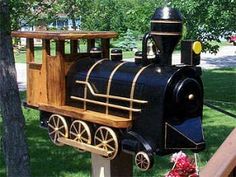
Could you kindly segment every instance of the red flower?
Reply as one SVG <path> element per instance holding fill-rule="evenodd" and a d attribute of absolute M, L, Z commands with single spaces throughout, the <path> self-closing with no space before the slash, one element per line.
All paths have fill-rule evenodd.
<path fill-rule="evenodd" d="M 178 172 L 178 171 L 174 169 L 170 171 L 165 177 L 181 177 Z"/>
<path fill-rule="evenodd" d="M 171 162 L 173 162 L 175 163 L 173 169 L 164 177 L 198 177 L 198 174 L 196 172 L 196 166 L 193 161 L 189 158 L 184 153 L 180 151 L 179 153 L 175 153 L 171 158 Z"/>

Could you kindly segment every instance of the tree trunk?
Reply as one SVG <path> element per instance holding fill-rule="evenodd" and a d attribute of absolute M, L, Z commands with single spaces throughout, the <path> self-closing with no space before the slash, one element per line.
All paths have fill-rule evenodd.
<path fill-rule="evenodd" d="M 22 112 L 17 82 L 16 79 L 16 69 L 15 69 L 13 52 L 11 35 L 10 24 L 10 18 L 8 4 L 8 0 L 0 0 L 0 111 L 3 121 L 3 148 L 6 167 L 6 173 L 8 177 L 30 177 L 30 165 L 29 160 L 28 149 L 24 132 L 24 117 Z"/>

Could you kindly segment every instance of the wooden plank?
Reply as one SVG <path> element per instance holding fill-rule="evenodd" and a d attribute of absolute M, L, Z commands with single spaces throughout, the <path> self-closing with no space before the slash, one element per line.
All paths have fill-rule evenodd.
<path fill-rule="evenodd" d="M 47 91 L 48 91 L 47 95 L 48 99 L 48 103 L 54 105 L 63 105 L 65 101 L 65 75 L 64 52 L 64 41 L 56 41 L 56 57 L 51 57 L 48 56 L 46 63 L 46 67 L 47 85 Z"/>
<path fill-rule="evenodd" d="M 109 152 L 104 149 L 97 147 L 96 146 L 83 143 L 80 143 L 80 142 L 65 138 L 58 138 L 58 141 L 64 144 L 80 149 L 91 152 L 91 153 L 95 153 L 103 156 L 108 157 L 109 153 Z"/>
<path fill-rule="evenodd" d="M 26 41 L 26 61 L 27 63 L 34 62 L 34 40 L 31 38 L 27 38 Z"/>
<path fill-rule="evenodd" d="M 108 126 L 116 128 L 127 128 L 132 126 L 132 120 L 125 118 L 111 115 L 107 115 L 105 114 L 92 111 L 90 111 L 72 107 L 70 106 L 54 106 L 50 105 L 40 104 L 39 106 L 39 110 L 47 111 L 50 112 L 78 119 L 90 122 Z"/>
<path fill-rule="evenodd" d="M 216 152 L 213 156 L 209 161 L 205 167 L 200 172 L 200 176 L 203 177 L 225 177 L 229 176 L 236 166 L 236 128 L 235 128 L 223 143 Z"/>
<path fill-rule="evenodd" d="M 236 166 L 229 176 L 230 177 L 236 177 Z"/>
<path fill-rule="evenodd" d="M 37 64 L 31 63 L 33 64 L 27 64 L 27 104 L 37 107 L 38 107 L 38 104 L 41 100 L 40 93 L 40 89 L 41 91 L 39 84 L 41 81 L 41 73 L 40 73 L 42 65 L 41 64 Z"/>
<path fill-rule="evenodd" d="M 91 31 L 15 31 L 13 32 L 12 33 L 12 37 L 17 37 L 30 38 L 47 39 L 62 40 L 71 39 L 69 40 L 87 39 L 91 39 L 102 38 L 106 39 L 109 38 L 113 38 L 117 37 L 118 34 L 116 32 L 108 31 L 97 32 Z"/>
<path fill-rule="evenodd" d="M 42 42 L 42 61 L 41 74 L 41 78 L 39 79 L 42 81 L 38 84 L 40 84 L 40 95 L 41 97 L 40 102 L 43 103 L 48 103 L 48 99 L 47 94 L 48 96 L 47 87 L 47 77 L 46 72 L 47 74 L 46 67 L 47 60 L 50 55 L 50 40 L 46 39 L 43 39 Z"/>
<path fill-rule="evenodd" d="M 101 39 L 102 47 L 102 54 L 103 58 L 109 58 L 110 54 L 110 39 Z"/>
<path fill-rule="evenodd" d="M 71 54 L 75 55 L 76 54 L 78 53 L 78 40 L 71 40 L 70 43 L 70 48 Z"/>
<path fill-rule="evenodd" d="M 94 46 L 95 48 L 95 39 L 87 39 L 87 52 L 90 53 L 90 51 Z"/>
<path fill-rule="evenodd" d="M 46 59 L 49 54 L 50 56 L 50 40 L 46 39 L 43 39 L 42 42 L 42 49 L 43 53 L 42 53 L 44 61 Z"/>
<path fill-rule="evenodd" d="M 100 155 L 94 154 L 93 153 L 91 158 L 92 160 L 92 172 L 91 176 L 94 177 L 131 177 L 133 176 L 133 172 L 132 155 L 126 154 L 122 152 L 113 160 L 109 160 L 100 156 Z"/>

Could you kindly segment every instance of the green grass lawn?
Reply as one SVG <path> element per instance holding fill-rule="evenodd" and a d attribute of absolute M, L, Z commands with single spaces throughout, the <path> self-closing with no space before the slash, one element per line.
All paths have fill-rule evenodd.
<path fill-rule="evenodd" d="M 39 128 L 39 112 L 35 110 L 23 108 L 26 121 L 26 134 L 28 141 L 30 153 L 32 173 L 32 177 L 86 177 L 90 176 L 91 166 L 90 153 L 81 153 L 68 146 L 58 147 L 51 143 L 48 137 L 47 130 Z M 232 113 L 236 114 L 236 72 L 236 68 L 227 68 L 221 69 L 207 70 L 203 71 L 203 77 L 205 92 L 205 98 L 208 100 L 218 100 L 214 104 Z M 200 167 L 203 167 L 212 156 L 228 135 L 236 126 L 236 119 L 234 119 L 221 113 L 204 106 L 204 112 L 203 125 L 207 146 L 205 150 L 198 155 Z M 156 157 L 154 167 L 149 171 L 144 173 L 140 171 L 134 166 L 134 176 L 145 177 L 162 177 L 167 171 L 171 169 L 172 165 L 169 161 L 170 155 L 163 157 Z M 26 51 L 24 47 L 19 53 L 15 53 L 15 57 L 16 63 L 25 63 Z M 1 146 L 0 147 L 0 177 L 6 177 L 3 157 Z M 42 54 L 42 46 L 35 46 L 35 61 L 40 63 Z M 133 58 L 135 53 L 131 51 L 123 51 L 123 58 Z M 83 41 L 80 45 L 80 50 L 86 52 L 86 46 Z M 55 55 L 55 43 L 51 43 L 51 53 Z M 0 141 L 2 136 L 2 120 L 0 116 Z M 70 53 L 69 44 L 66 43 L 65 53 Z M 228 42 L 216 43 L 221 46 L 230 45 Z M 138 49 L 141 49 L 141 41 L 137 41 L 137 45 Z M 25 99 L 25 92 L 21 92 L 22 99 Z M 190 155 L 194 155 L 190 152 L 186 151 Z"/>
<path fill-rule="evenodd" d="M 207 70 L 203 71 L 203 79 L 205 94 L 205 99 L 216 106 L 223 109 L 236 115 L 236 68 L 221 68 L 223 69 L 219 69 Z"/>
<path fill-rule="evenodd" d="M 26 50 L 27 49 L 23 48 L 18 52 L 15 52 L 15 59 L 16 63 L 25 63 L 26 61 Z M 40 46 L 35 46 L 35 59 L 36 63 L 40 63 L 40 62 L 42 59 L 42 47 Z M 134 56 L 135 52 L 131 51 L 123 51 L 123 58 L 134 58 Z M 211 44 L 215 45 L 219 45 L 220 47 L 224 46 L 231 45 L 230 43 L 226 41 L 221 41 L 223 42 L 211 42 Z M 82 52 L 86 52 L 86 48 L 87 48 L 85 40 L 81 40 L 80 45 L 80 51 Z M 141 40 L 137 40 L 136 42 L 136 46 L 138 50 L 142 50 L 142 42 Z M 51 42 L 51 54 L 54 54 L 55 56 L 55 42 Z M 66 42 L 65 45 L 65 53 L 70 53 L 70 51 L 69 42 Z M 111 48 L 115 47 L 116 45 L 119 41 L 111 40 Z M 180 46 L 178 46 L 174 52 L 175 53 L 179 53 L 180 51 Z M 96 41 L 96 46 L 100 46 L 99 40 L 97 43 Z"/>
<path fill-rule="evenodd" d="M 89 177 L 91 169 L 90 158 L 90 153 L 81 153 L 68 146 L 58 147 L 52 144 L 49 139 L 46 130 L 39 128 L 39 120 L 38 122 L 39 112 L 31 109 L 23 109 L 26 121 L 26 133 L 28 141 L 30 153 L 31 161 L 32 175 L 35 177 Z M 200 167 L 203 167 L 211 157 L 229 134 L 236 126 L 236 119 L 234 119 L 221 113 L 204 106 L 204 113 L 203 124 L 207 148 L 198 154 Z M 205 96 L 209 99 L 215 99 L 227 101 L 232 101 L 236 102 L 236 92 L 231 88 L 235 88 L 235 80 L 236 68 L 225 69 L 207 70 L 203 71 L 203 79 L 205 87 Z M 144 173 L 138 170 L 134 166 L 134 176 L 145 177 L 162 177 L 167 171 L 171 169 L 172 165 L 169 161 L 170 155 L 167 156 L 155 158 L 155 164 L 152 170 Z M 3 158 L 2 149 L 0 152 L 0 176 L 5 177 L 4 163 Z M 2 121 L 0 118 L 0 137 L 1 139 L 2 127 Z M 25 92 L 21 92 L 22 100 L 25 96 Z M 194 154 L 185 150 L 186 153 L 192 155 Z M 230 84 L 233 87 L 225 87 Z M 235 109 L 235 107 L 228 110 Z M 218 80 L 221 82 L 216 82 Z"/>
<path fill-rule="evenodd" d="M 24 47 L 19 51 L 14 53 L 16 63 L 25 63 L 26 61 L 26 48 Z M 35 51 L 34 56 L 35 54 L 35 59 L 36 63 L 40 63 L 42 59 L 42 47 L 40 46 L 35 46 Z M 123 51 L 123 58 L 134 58 L 135 52 L 131 51 Z M 83 40 L 80 44 L 80 48 L 81 52 L 86 52 L 86 49 L 87 47 L 84 41 Z M 52 42 L 51 45 L 51 55 L 55 55 L 55 42 Z M 65 53 L 70 53 L 70 47 L 68 42 L 66 42 L 65 45 Z M 140 50 L 142 49 L 141 41 L 137 41 L 136 43 L 137 45 L 137 49 Z M 116 43 L 112 42 L 112 46 L 116 45 L 114 44 Z M 176 51 L 174 52 L 178 52 L 180 51 Z M 97 46 L 99 45 L 98 43 Z"/>
<path fill-rule="evenodd" d="M 19 51 L 14 53 L 16 63 L 25 63 L 26 61 L 26 48 L 24 47 Z M 42 57 L 42 46 L 38 45 L 39 46 L 35 46 L 35 53 L 34 51 L 35 61 L 37 63 L 41 63 Z M 134 52 L 132 51 L 123 51 L 123 58 L 134 58 Z M 86 47 L 87 49 L 86 43 L 83 41 L 81 41 L 80 44 L 80 51 L 82 52 L 86 52 Z M 56 52 L 55 46 L 55 42 L 51 42 L 51 55 L 55 55 L 55 50 Z M 69 42 L 66 42 L 65 45 L 65 53 L 70 53 L 70 49 Z M 137 46 L 140 51 L 141 49 L 141 41 L 137 41 Z M 99 46 L 99 44 L 96 44 L 96 46 Z M 113 46 L 113 41 L 112 44 Z"/>
<path fill-rule="evenodd" d="M 90 162 L 90 153 L 81 153 L 68 146 L 58 147 L 52 144 L 49 139 L 46 130 L 39 128 L 38 111 L 28 109 L 24 109 L 24 113 L 26 121 L 26 135 L 27 135 L 30 152 L 32 172 L 33 177 L 86 177 L 90 176 L 91 165 Z M 205 107 L 204 110 L 204 116 L 203 123 L 207 147 L 204 151 L 199 153 L 199 163 L 202 168 L 212 156 L 217 149 L 232 130 L 236 125 L 236 120 L 230 117 L 228 117 L 220 113 Z M 134 176 L 151 177 L 163 176 L 172 166 L 169 161 L 170 155 L 163 157 L 155 157 L 155 164 L 153 169 L 145 173 L 138 170 L 134 166 Z M 0 176 L 3 177 L 5 176 L 4 169 L 4 164 L 2 155 L 2 151 L 0 154 Z M 184 151 L 191 155 L 194 155 L 190 152 Z"/>

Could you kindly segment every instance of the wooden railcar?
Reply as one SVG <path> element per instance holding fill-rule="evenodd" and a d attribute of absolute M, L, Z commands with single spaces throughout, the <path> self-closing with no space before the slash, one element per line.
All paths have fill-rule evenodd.
<path fill-rule="evenodd" d="M 63 137 L 66 138 L 70 136 L 69 118 L 73 118 L 73 120 L 81 120 L 74 122 L 80 124 L 82 120 L 88 122 L 92 122 L 97 124 L 115 128 L 129 128 L 132 124 L 132 120 L 123 117 L 100 113 L 80 108 L 71 107 L 66 104 L 66 85 L 65 80 L 70 67 L 74 63 L 78 60 L 90 57 L 90 50 L 94 47 L 96 41 L 101 43 L 101 52 L 103 58 L 109 58 L 110 48 L 110 39 L 117 37 L 117 33 L 113 32 L 75 32 L 61 31 L 57 32 L 47 31 L 38 31 L 32 32 L 20 31 L 16 31 L 11 33 L 13 37 L 17 37 L 26 38 L 27 46 L 26 56 L 27 70 L 27 95 L 26 106 L 29 107 L 40 110 L 43 116 L 48 114 L 47 121 L 51 115 L 52 124 L 54 125 L 49 124 L 50 138 L 56 145 L 69 144 L 78 148 L 97 153 L 104 156 L 108 156 L 109 152 L 101 148 L 97 148 L 94 146 L 89 146 L 89 141 L 91 142 L 91 134 L 87 124 L 82 124 L 83 128 L 85 128 L 87 132 L 86 136 L 90 135 L 87 139 L 87 144 L 81 144 L 79 145 L 74 143 L 68 139 L 58 139 L 57 134 L 50 134 L 59 127 L 59 133 L 63 133 Z M 34 54 L 35 50 L 34 39 L 42 39 L 42 60 L 40 63 L 35 61 Z M 87 52 L 79 52 L 79 40 L 87 40 Z M 56 46 L 55 56 L 51 55 L 50 43 L 55 42 Z M 69 41 L 70 47 L 70 54 L 65 54 L 65 43 Z M 118 143 L 117 137 L 111 129 L 106 130 L 113 135 L 114 140 Z M 57 123 L 63 126 L 58 127 Z"/>

